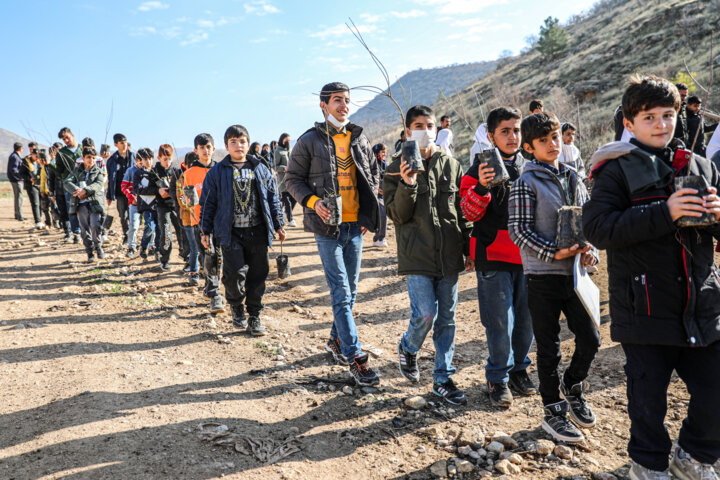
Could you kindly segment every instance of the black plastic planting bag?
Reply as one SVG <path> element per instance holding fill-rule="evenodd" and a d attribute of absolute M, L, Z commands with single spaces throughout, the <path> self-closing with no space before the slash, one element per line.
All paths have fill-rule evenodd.
<path fill-rule="evenodd" d="M 582 231 L 582 207 L 576 206 L 563 206 L 558 210 L 556 244 L 558 248 L 569 248 L 578 244 L 580 248 L 584 247 L 587 243 Z"/>
<path fill-rule="evenodd" d="M 709 194 L 709 184 L 704 176 L 696 175 L 689 175 L 691 176 L 676 177 L 674 181 L 675 191 L 685 188 L 692 188 L 697 190 L 696 196 L 701 198 Z M 708 226 L 716 223 L 715 216 L 711 213 L 705 212 L 700 217 L 688 216 L 681 217 L 675 222 L 678 227 L 691 227 Z"/>
<path fill-rule="evenodd" d="M 188 198 L 188 206 L 193 207 L 199 204 L 199 199 L 197 191 L 194 185 L 188 185 L 183 188 L 184 195 Z"/>
<path fill-rule="evenodd" d="M 342 221 L 342 197 L 335 193 L 331 192 L 327 192 L 324 197 L 322 201 L 325 206 L 330 212 L 330 217 L 324 222 L 330 226 L 339 226 Z"/>
<path fill-rule="evenodd" d="M 289 260 L 288 256 L 282 253 L 282 247 L 283 245 L 281 241 L 281 253 L 276 258 L 276 262 L 278 274 L 278 278 L 282 279 L 286 278 L 291 275 L 291 270 L 289 264 Z"/>
<path fill-rule="evenodd" d="M 411 172 L 419 172 L 425 170 L 420 152 L 419 146 L 415 140 L 411 140 L 403 142 L 402 147 L 402 159 L 410 166 Z"/>
<path fill-rule="evenodd" d="M 479 161 L 481 165 L 486 165 L 491 166 L 496 176 L 488 183 L 487 188 L 490 189 L 503 184 L 510 180 L 510 177 L 500 154 L 497 148 L 491 148 L 493 149 L 488 149 L 476 154 L 475 161 Z"/>

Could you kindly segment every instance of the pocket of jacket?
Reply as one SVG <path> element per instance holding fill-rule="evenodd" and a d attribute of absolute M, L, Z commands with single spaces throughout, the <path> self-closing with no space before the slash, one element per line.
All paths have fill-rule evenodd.
<path fill-rule="evenodd" d="M 449 211 L 454 212 L 455 210 L 455 198 L 458 192 L 456 185 L 448 183 L 449 184 L 441 184 L 437 187 L 440 193 L 440 201 L 445 202 Z"/>
<path fill-rule="evenodd" d="M 646 274 L 641 274 L 633 274 L 631 280 L 631 287 L 633 310 L 636 315 L 651 316 L 652 313 L 649 292 L 648 282 Z"/>

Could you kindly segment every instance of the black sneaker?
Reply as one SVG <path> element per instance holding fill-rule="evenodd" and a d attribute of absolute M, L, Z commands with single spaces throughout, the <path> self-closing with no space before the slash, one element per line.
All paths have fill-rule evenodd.
<path fill-rule="evenodd" d="M 75 244 L 79 244 L 80 242 L 80 238 L 79 234 L 74 234 L 73 237 L 73 243 Z"/>
<path fill-rule="evenodd" d="M 569 404 L 569 414 L 573 421 L 579 426 L 585 428 L 591 428 L 595 426 L 596 422 L 596 418 L 591 408 L 582 394 L 588 387 L 587 382 L 581 382 L 574 385 L 569 389 L 564 385 L 564 381 L 561 381 L 560 390 L 561 397 L 565 399 Z"/>
<path fill-rule="evenodd" d="M 332 355 L 336 363 L 343 365 L 348 365 L 349 363 L 346 357 L 342 353 L 340 344 L 338 338 L 332 338 L 328 340 L 325 346 L 325 350 Z"/>
<path fill-rule="evenodd" d="M 99 259 L 103 259 L 105 258 L 105 254 L 103 248 L 101 247 L 96 248 L 97 256 Z"/>
<path fill-rule="evenodd" d="M 200 283 L 199 274 L 195 273 L 194 274 L 190 274 L 188 281 L 189 285 L 192 286 L 199 286 Z"/>
<path fill-rule="evenodd" d="M 232 324 L 234 328 L 245 330 L 248 326 L 248 321 L 245 315 L 244 309 L 242 305 L 236 306 L 231 306 L 232 318 Z"/>
<path fill-rule="evenodd" d="M 399 368 L 401 373 L 405 378 L 414 383 L 418 383 L 420 374 L 417 363 L 417 355 L 408 352 L 403 349 L 401 342 L 398 345 L 398 354 Z"/>
<path fill-rule="evenodd" d="M 507 383 L 503 382 L 497 383 L 488 382 L 487 385 L 489 398 L 492 405 L 497 407 L 508 408 L 513 404 L 513 397 Z"/>
<path fill-rule="evenodd" d="M 146 248 L 142 248 L 141 247 L 139 256 L 143 259 L 147 259 L 148 255 L 147 253 L 147 249 Z"/>
<path fill-rule="evenodd" d="M 529 396 L 537 394 L 537 390 L 535 386 L 525 370 L 514 372 L 510 372 L 509 377 L 509 386 L 516 392 L 522 395 Z"/>
<path fill-rule="evenodd" d="M 356 384 L 360 386 L 374 386 L 380 384 L 380 379 L 376 372 L 368 366 L 369 360 L 369 356 L 367 353 L 361 356 L 355 357 L 349 368 L 351 374 L 355 380 Z"/>
<path fill-rule="evenodd" d="M 463 405 L 467 403 L 467 397 L 463 391 L 456 387 L 452 379 L 449 379 L 443 383 L 433 383 L 432 392 L 436 395 L 442 397 L 447 402 L 454 405 Z"/>
<path fill-rule="evenodd" d="M 95 261 L 95 257 L 93 253 L 88 253 L 87 258 L 87 263 L 94 263 Z"/>
<path fill-rule="evenodd" d="M 247 329 L 247 333 L 253 336 L 264 336 L 268 333 L 262 322 L 259 316 L 252 315 L 249 318 Z"/>
<path fill-rule="evenodd" d="M 547 405 L 544 408 L 545 415 L 541 424 L 543 430 L 552 436 L 554 440 L 569 443 L 580 443 L 584 441 L 584 436 L 574 423 L 568 418 L 567 414 L 570 408 L 567 401 L 562 400 L 559 402 Z"/>
<path fill-rule="evenodd" d="M 166 271 L 166 272 L 171 270 L 170 264 L 167 262 L 163 262 L 165 263 L 161 263 L 160 268 L 162 271 Z"/>

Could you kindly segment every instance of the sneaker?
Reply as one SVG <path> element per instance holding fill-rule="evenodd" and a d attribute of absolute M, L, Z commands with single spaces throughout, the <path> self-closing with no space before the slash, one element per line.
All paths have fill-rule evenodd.
<path fill-rule="evenodd" d="M 39 222 L 35 224 L 34 229 L 37 230 L 41 230 L 45 229 L 45 227 L 44 223 L 40 222 Z"/>
<path fill-rule="evenodd" d="M 596 418 L 591 408 L 582 394 L 588 387 L 587 382 L 581 382 L 574 385 L 569 389 L 564 385 L 564 379 L 560 386 L 560 395 L 568 402 L 570 407 L 569 414 L 573 421 L 579 426 L 585 428 L 591 428 L 595 426 L 596 422 Z"/>
<path fill-rule="evenodd" d="M 488 395 L 492 406 L 504 408 L 509 408 L 513 402 L 513 396 L 506 382 L 494 383 L 487 381 Z"/>
<path fill-rule="evenodd" d="M 417 355 L 408 352 L 403 349 L 401 342 L 398 345 L 398 352 L 399 368 L 401 373 L 405 378 L 414 383 L 418 383 L 420 375 L 417 363 Z"/>
<path fill-rule="evenodd" d="M 108 245 L 110 242 L 109 237 L 105 234 L 103 234 L 101 240 L 102 245 Z"/>
<path fill-rule="evenodd" d="M 384 248 L 388 246 L 387 242 L 384 240 L 378 240 L 380 241 L 375 241 L 373 242 L 373 246 L 376 247 Z"/>
<path fill-rule="evenodd" d="M 520 370 L 522 371 L 510 372 L 509 377 L 509 386 L 518 393 L 522 395 L 529 396 L 537 394 L 537 390 L 535 386 L 526 371 L 527 370 Z"/>
<path fill-rule="evenodd" d="M 454 405 L 463 405 L 467 403 L 467 397 L 463 391 L 456 387 L 452 379 L 449 379 L 442 383 L 433 382 L 432 392 L 436 395 L 442 397 L 447 402 Z"/>
<path fill-rule="evenodd" d="M 224 312 L 225 310 L 223 299 L 221 296 L 217 295 L 217 296 L 211 298 L 210 303 L 210 310 L 211 314 L 215 314 Z"/>
<path fill-rule="evenodd" d="M 330 338 L 325 346 L 325 350 L 332 355 L 336 363 L 343 365 L 348 365 L 349 363 L 346 357 L 343 355 L 338 338 Z"/>
<path fill-rule="evenodd" d="M 161 262 L 160 268 L 161 270 L 166 272 L 171 270 L 170 264 L 167 262 L 163 262 L 162 264 Z"/>
<path fill-rule="evenodd" d="M 67 233 L 63 239 L 63 242 L 66 243 L 70 243 L 73 241 L 73 237 L 72 234 L 68 233 Z"/>
<path fill-rule="evenodd" d="M 268 333 L 260 318 L 255 315 L 251 315 L 248 320 L 247 333 L 253 336 L 264 336 Z"/>
<path fill-rule="evenodd" d="M 295 219 L 288 221 L 288 226 L 291 227 L 296 227 L 297 225 L 295 221 L 293 220 Z"/>
<path fill-rule="evenodd" d="M 718 480 L 718 477 L 714 469 L 712 464 L 704 464 L 694 459 L 678 445 L 674 450 L 670 466 L 670 472 L 677 478 L 681 480 Z"/>
<path fill-rule="evenodd" d="M 628 473 L 630 480 L 671 480 L 671 474 L 666 470 L 661 472 L 648 469 L 640 465 L 633 461 L 631 463 L 631 467 Z"/>
<path fill-rule="evenodd" d="M 374 386 L 380 384 L 380 379 L 376 372 L 368 366 L 369 360 L 369 356 L 367 353 L 363 355 L 355 357 L 349 368 L 351 374 L 358 386 Z"/>
<path fill-rule="evenodd" d="M 188 281 L 189 285 L 192 286 L 199 286 L 200 283 L 199 276 L 196 272 L 195 274 L 190 274 Z"/>
<path fill-rule="evenodd" d="M 98 259 L 104 259 L 105 257 L 105 253 L 102 247 L 98 247 L 96 250 L 97 255 Z"/>
<path fill-rule="evenodd" d="M 73 234 L 73 240 L 72 240 L 74 244 L 79 244 L 80 242 L 80 238 L 79 234 Z"/>
<path fill-rule="evenodd" d="M 145 248 L 141 248 L 140 250 L 140 254 L 139 254 L 142 259 L 147 259 L 148 255 L 147 253 L 147 249 Z"/>
<path fill-rule="evenodd" d="M 190 273 L 190 265 L 188 261 L 185 261 L 184 267 L 183 268 L 183 272 L 186 273 Z"/>
<path fill-rule="evenodd" d="M 231 306 L 232 318 L 232 323 L 233 327 L 238 329 L 245 330 L 248 326 L 248 320 L 244 313 L 244 309 L 242 305 L 236 306 Z"/>
<path fill-rule="evenodd" d="M 541 424 L 542 429 L 550 435 L 557 441 L 561 441 L 572 444 L 576 443 L 580 443 L 584 441 L 584 436 L 575 424 L 568 418 L 567 414 L 570 409 L 567 401 L 562 400 L 559 402 L 547 405 L 544 408 L 545 415 Z"/>
<path fill-rule="evenodd" d="M 87 259 L 87 263 L 94 263 L 95 261 L 95 257 L 93 253 L 89 253 Z"/>
<path fill-rule="evenodd" d="M 127 251 L 125 256 L 130 259 L 132 259 L 136 257 L 137 253 L 137 249 L 133 248 L 129 248 Z"/>

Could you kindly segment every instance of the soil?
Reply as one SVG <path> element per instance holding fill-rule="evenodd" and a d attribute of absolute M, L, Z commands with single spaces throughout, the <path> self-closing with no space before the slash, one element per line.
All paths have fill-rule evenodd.
<path fill-rule="evenodd" d="M 382 376 L 381 388 L 363 391 L 353 386 L 347 368 L 334 365 L 324 349 L 332 319 L 328 290 L 312 235 L 291 227 L 284 250 L 289 256 L 292 276 L 279 281 L 274 259 L 280 250 L 272 251 L 263 318 L 270 335 L 257 339 L 233 330 L 228 312 L 212 317 L 200 289 L 187 286 L 180 259 L 173 253 L 172 272 L 162 273 L 156 261 L 126 260 L 118 235 L 112 236 L 107 259 L 88 265 L 80 245 L 64 244 L 58 231 L 30 233 L 31 223 L 12 220 L 12 201 L 5 192 L 0 203 L 0 479 L 177 479 L 313 479 L 317 478 L 400 479 L 436 478 L 429 468 L 436 462 L 458 456 L 429 435 L 428 424 L 443 434 L 460 432 L 480 443 L 500 430 L 523 442 L 546 437 L 540 428 L 541 408 L 539 397 L 517 397 L 509 411 L 492 408 L 487 398 L 483 366 L 488 351 L 478 313 L 475 274 L 460 275 L 456 344 L 456 382 L 468 392 L 469 405 L 461 407 L 442 406 L 430 392 L 433 363 L 432 340 L 427 340 L 420 359 L 421 383 L 412 385 L 401 376 L 396 365 L 396 344 L 407 326 L 410 313 L 405 279 L 396 275 L 395 236 L 390 225 L 387 249 L 375 248 L 367 234 L 355 313 L 361 342 L 378 356 L 371 361 Z M 523 472 L 504 477 L 533 479 L 590 478 L 596 472 L 613 472 L 619 477 L 626 476 L 628 428 L 622 350 L 609 339 L 606 274 L 603 265 L 595 278 L 602 291 L 603 324 L 601 328 L 603 344 L 591 371 L 589 399 L 598 417 L 598 426 L 584 432 L 588 440 L 583 448 L 574 447 L 573 461 L 524 455 Z M 683 383 L 674 378 L 670 390 L 667 426 L 675 439 L 689 399 Z M 405 407 L 404 400 L 417 394 L 434 403 L 416 412 Z M 563 326 L 563 366 L 573 350 L 572 336 Z M 457 478 L 473 479 L 491 475 L 480 467 Z M 534 363 L 530 368 L 531 377 L 537 381 Z M 31 218 L 26 198 L 25 216 Z"/>

